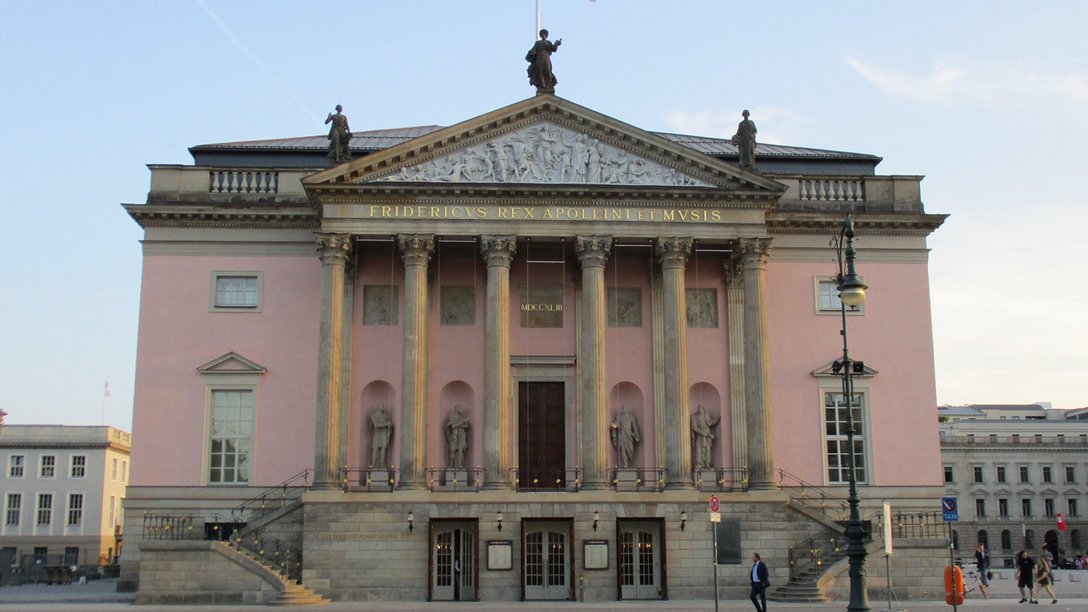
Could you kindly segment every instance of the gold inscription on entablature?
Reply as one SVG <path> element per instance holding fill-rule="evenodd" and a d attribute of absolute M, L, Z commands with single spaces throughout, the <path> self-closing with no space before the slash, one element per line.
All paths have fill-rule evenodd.
<path fill-rule="evenodd" d="M 366 218 L 376 219 L 497 220 L 526 221 L 605 221 L 628 222 L 675 222 L 714 223 L 722 221 L 721 210 L 700 208 L 684 209 L 661 209 L 537 206 L 497 207 L 402 205 L 371 205 L 363 208 Z"/>

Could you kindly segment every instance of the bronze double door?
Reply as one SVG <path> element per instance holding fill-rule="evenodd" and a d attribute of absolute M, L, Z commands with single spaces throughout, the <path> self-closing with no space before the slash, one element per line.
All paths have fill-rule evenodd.
<path fill-rule="evenodd" d="M 565 419 L 565 382 L 542 382 L 524 381 L 519 383 L 519 474 L 519 487 L 523 490 L 552 490 L 565 488 L 567 477 L 565 467 L 566 442 Z"/>

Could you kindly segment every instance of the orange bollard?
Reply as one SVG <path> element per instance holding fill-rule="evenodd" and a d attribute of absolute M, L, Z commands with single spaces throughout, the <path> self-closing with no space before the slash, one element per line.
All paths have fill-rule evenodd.
<path fill-rule="evenodd" d="M 947 566 L 944 570 L 944 580 L 947 605 L 962 605 L 964 602 L 964 596 L 965 588 L 962 568 L 955 566 Z"/>

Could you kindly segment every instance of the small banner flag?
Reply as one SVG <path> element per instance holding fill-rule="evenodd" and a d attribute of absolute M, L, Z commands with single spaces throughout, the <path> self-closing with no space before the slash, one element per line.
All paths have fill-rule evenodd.
<path fill-rule="evenodd" d="M 1066 523 L 1062 513 L 1057 513 L 1057 526 L 1059 531 L 1065 531 L 1067 527 L 1066 528 Z"/>
<path fill-rule="evenodd" d="M 106 398 L 110 397 L 110 390 L 108 381 L 106 381 L 104 387 L 104 397 Z"/>

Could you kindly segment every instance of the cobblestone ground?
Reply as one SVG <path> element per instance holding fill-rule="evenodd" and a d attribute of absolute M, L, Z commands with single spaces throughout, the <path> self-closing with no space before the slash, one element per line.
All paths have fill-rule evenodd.
<path fill-rule="evenodd" d="M 33 585 L 0 587 L 0 611 L 41 612 L 91 612 L 121 610 L 125 611 L 190 612 L 184 606 L 136 606 L 132 604 L 134 593 L 116 593 L 116 581 L 103 580 L 81 585 Z M 668 601 L 583 603 L 579 602 L 367 602 L 339 603 L 307 609 L 313 610 L 346 611 L 350 610 L 407 612 L 412 611 L 493 611 L 514 610 L 532 612 L 556 610 L 576 612 L 660 611 L 667 612 L 704 612 L 716 610 L 715 601 Z M 973 611 L 1007 612 L 1037 609 L 1034 605 L 1019 604 L 1014 583 L 1010 579 L 994 580 L 990 600 L 983 600 L 976 591 L 968 594 L 967 601 L 958 609 Z M 1058 604 L 1051 605 L 1047 595 L 1042 595 L 1039 608 L 1043 610 L 1088 612 L 1088 571 L 1084 573 L 1080 581 L 1059 580 L 1055 588 L 1059 598 Z M 949 612 L 953 608 L 943 602 L 893 602 L 891 610 L 911 612 Z M 846 602 L 820 604 L 790 604 L 769 602 L 769 610 L 845 610 Z M 197 612 L 218 612 L 269 611 L 267 606 L 199 606 Z M 746 612 L 754 609 L 747 600 L 721 600 L 716 607 L 721 612 Z M 881 612 L 889 609 L 886 601 L 870 601 L 873 612 Z"/>

